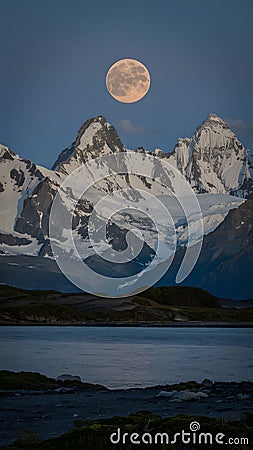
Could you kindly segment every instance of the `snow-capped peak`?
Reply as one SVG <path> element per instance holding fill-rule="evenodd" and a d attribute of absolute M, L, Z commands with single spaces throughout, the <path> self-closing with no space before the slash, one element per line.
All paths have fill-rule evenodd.
<path fill-rule="evenodd" d="M 207 119 L 207 121 L 213 121 L 221 123 L 225 123 L 222 118 L 218 116 L 218 115 L 214 113 L 210 113 Z"/>
<path fill-rule="evenodd" d="M 2 239 L 2 250 L 16 253 L 37 254 L 43 255 L 50 254 L 48 236 L 48 219 L 51 206 L 56 193 L 66 177 L 82 164 L 103 155 L 120 153 L 127 150 L 121 141 L 114 127 L 101 115 L 85 122 L 80 129 L 74 142 L 61 153 L 51 171 L 35 165 L 31 161 L 21 158 L 4 145 L 0 145 L 0 213 L 1 217 L 0 234 L 5 235 Z M 135 152 L 168 159 L 187 179 L 197 194 L 217 194 L 232 194 L 246 198 L 247 193 L 252 192 L 252 179 L 250 173 L 249 157 L 248 153 L 225 122 L 215 114 L 210 114 L 206 120 L 198 127 L 192 138 L 179 138 L 173 152 L 169 154 L 164 153 L 158 148 L 152 151 L 139 147 Z M 101 163 L 101 173 L 107 175 L 93 186 L 93 174 L 90 174 L 91 188 L 77 209 L 75 217 L 76 233 L 86 239 L 87 233 L 87 221 L 92 209 L 93 200 L 100 197 L 102 192 L 106 194 L 124 189 L 125 195 L 137 202 L 142 201 L 140 191 L 150 191 L 153 196 L 160 196 L 167 193 L 159 179 L 160 173 L 157 171 L 157 180 L 134 175 L 128 163 L 128 157 L 125 153 L 124 171 L 120 165 L 118 175 L 113 174 L 109 163 Z M 223 219 L 228 210 L 227 205 L 220 215 L 220 205 L 217 209 L 207 208 L 208 214 L 204 228 L 210 232 Z M 62 190 L 62 199 L 67 209 L 72 203 L 72 192 Z M 185 243 L 185 229 L 180 227 L 176 230 L 181 233 L 181 241 Z M 234 207 L 238 199 L 231 200 L 229 195 L 228 207 Z M 219 198 L 214 195 L 215 205 Z M 112 158 L 115 163 L 117 168 L 117 158 Z M 173 179 L 171 188 L 173 192 Z M 90 251 L 85 246 L 85 251 Z"/>
<path fill-rule="evenodd" d="M 81 127 L 74 143 L 62 152 L 53 166 L 53 169 L 55 169 L 66 174 L 70 173 L 84 162 L 97 157 L 107 154 L 118 152 L 126 151 L 125 147 L 122 143 L 114 127 L 102 116 L 98 116 L 85 122 Z"/>
<path fill-rule="evenodd" d="M 154 153 L 155 156 L 160 157 L 163 155 L 163 151 L 159 148 L 155 148 L 153 153 Z"/>
<path fill-rule="evenodd" d="M 235 136 L 233 132 L 230 129 L 227 123 L 223 121 L 224 120 L 212 112 L 205 121 L 198 127 L 197 128 L 195 134 L 196 137 L 201 134 L 202 130 L 211 130 L 218 133 L 223 134 L 225 130 L 228 130 L 230 135 L 231 135 Z"/>
<path fill-rule="evenodd" d="M 196 192 L 203 193 L 207 192 L 216 193 L 230 193 L 243 195 L 243 186 L 247 186 L 247 192 L 252 188 L 252 181 L 249 169 L 249 162 L 247 152 L 243 146 L 229 127 L 220 117 L 212 113 L 208 117 L 197 129 L 192 138 L 179 138 L 177 143 L 173 151 L 168 157 L 171 163 L 179 169 L 188 180 Z"/>
<path fill-rule="evenodd" d="M 0 144 L 0 159 L 8 159 L 12 160 L 16 157 L 18 157 L 18 155 L 17 155 L 6 146 L 2 144 Z"/>

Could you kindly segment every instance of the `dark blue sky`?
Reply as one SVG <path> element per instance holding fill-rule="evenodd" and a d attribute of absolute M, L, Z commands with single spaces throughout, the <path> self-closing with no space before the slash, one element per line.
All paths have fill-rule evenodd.
<path fill-rule="evenodd" d="M 0 0 L 0 81 L 0 142 L 6 144 L 22 156 L 44 165 L 50 167 L 61 150 L 73 141 L 80 126 L 86 119 L 102 114 L 115 125 L 124 143 L 130 148 L 141 146 L 151 149 L 159 147 L 167 151 L 172 150 L 178 136 L 191 136 L 196 128 L 212 111 L 228 120 L 243 144 L 253 150 L 253 28 L 252 24 L 253 0 L 131 0 L 125 1 L 49 0 Z M 107 92 L 105 86 L 105 73 L 112 63 L 121 58 L 135 58 L 144 63 L 150 70 L 152 81 L 151 89 L 145 99 L 133 104 L 122 104 L 114 100 Z"/>

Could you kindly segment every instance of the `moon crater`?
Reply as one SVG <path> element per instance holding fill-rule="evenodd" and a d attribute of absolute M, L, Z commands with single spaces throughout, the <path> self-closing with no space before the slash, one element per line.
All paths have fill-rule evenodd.
<path fill-rule="evenodd" d="M 143 64 L 136 60 L 130 59 L 126 59 L 115 62 L 110 68 L 107 73 L 106 78 L 106 85 L 107 89 L 112 96 L 114 98 L 118 101 L 125 103 L 131 103 L 136 102 L 143 98 L 147 93 L 150 87 L 150 75 L 148 70 Z"/>

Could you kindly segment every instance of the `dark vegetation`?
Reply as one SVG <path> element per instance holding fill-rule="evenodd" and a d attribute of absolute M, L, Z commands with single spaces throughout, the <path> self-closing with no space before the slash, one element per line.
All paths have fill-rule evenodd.
<path fill-rule="evenodd" d="M 82 320 L 82 314 L 78 311 L 71 307 L 65 305 L 61 305 L 46 303 L 34 303 L 36 302 L 30 304 L 21 306 L 13 306 L 0 309 L 0 319 L 21 322 L 19 321 L 38 322 L 51 322 L 53 323 L 58 321 L 67 322 L 77 322 Z"/>
<path fill-rule="evenodd" d="M 67 380 L 63 381 L 57 380 L 53 378 L 48 377 L 37 372 L 28 372 L 24 371 L 16 372 L 4 370 L 0 370 L 0 389 L 5 390 L 47 390 L 56 389 L 60 387 L 71 387 L 77 389 L 87 389 L 87 388 L 108 390 L 108 388 L 98 384 L 92 384 L 80 381 L 74 380 Z M 158 387 L 171 391 L 175 390 L 179 391 L 193 389 L 199 389 L 203 387 L 201 384 L 195 381 L 189 381 L 185 382 L 181 382 L 176 384 L 172 384 Z M 147 389 L 153 389 L 154 385 L 150 388 L 144 388 Z"/>
<path fill-rule="evenodd" d="M 110 443 L 110 435 L 120 428 L 121 433 L 138 433 L 141 437 L 142 433 L 148 433 L 154 438 L 155 433 L 168 433 L 171 440 L 175 433 L 184 430 L 187 434 L 190 430 L 190 422 L 197 421 L 201 426 L 201 433 L 210 433 L 214 436 L 219 433 L 225 434 L 224 440 L 230 437 L 237 438 L 245 438 L 249 439 L 249 445 L 242 445 L 228 446 L 233 450 L 250 450 L 253 437 L 253 415 L 246 411 L 240 420 L 234 420 L 230 417 L 226 418 L 212 418 L 203 416 L 183 415 L 178 415 L 171 417 L 163 417 L 149 411 L 140 411 L 126 416 L 117 416 L 95 420 L 77 419 L 74 423 L 74 429 L 58 437 L 45 440 L 41 440 L 40 436 L 33 431 L 27 430 L 10 445 L 4 448 L 8 450 L 20 450 L 24 449 L 41 450 L 110 450 L 116 448 L 122 450 L 126 449 L 130 450 L 137 447 L 129 441 L 125 444 L 120 443 L 116 445 Z M 1 395 L 4 395 L 3 389 L 19 391 L 23 390 L 22 395 L 30 394 L 30 390 L 49 392 L 53 393 L 59 387 L 71 388 L 75 391 L 86 389 L 106 389 L 99 385 L 92 385 L 75 380 L 59 381 L 37 373 L 0 371 L 0 383 L 2 390 Z M 149 448 L 163 450 L 170 448 L 177 450 L 210 449 L 227 448 L 227 445 L 203 445 L 190 444 L 184 445 L 179 442 L 175 445 L 150 444 L 141 444 L 137 446 L 141 449 Z M 205 380 L 201 383 L 191 381 L 156 387 L 167 391 L 202 390 L 205 382 L 210 380 Z M 239 386 L 236 382 L 237 392 L 242 392 L 248 382 L 243 382 Z M 153 386 L 145 389 L 154 389 Z M 214 384 L 212 389 L 216 389 Z"/>
<path fill-rule="evenodd" d="M 32 298 L 35 294 L 38 297 L 43 297 L 46 295 L 59 295 L 59 292 L 52 290 L 45 290 L 47 291 L 41 290 L 28 290 L 5 285 L 1 284 L 0 287 L 0 297 L 17 298 L 28 297 Z"/>
<path fill-rule="evenodd" d="M 59 381 L 36 372 L 15 372 L 4 370 L 0 370 L 0 389 L 5 390 L 51 390 L 64 387 L 68 387 L 76 389 L 97 389 L 99 390 L 108 388 L 102 386 L 98 384 L 92 384 L 75 380 L 71 380 Z"/>
<path fill-rule="evenodd" d="M 5 324 L 37 324 L 60 325 L 74 324 L 78 325 L 85 324 L 126 323 L 146 323 L 150 322 L 155 323 L 166 322 L 226 322 L 230 323 L 253 322 L 253 309 L 226 309 L 204 308 L 164 308 L 155 305 L 145 306 L 138 306 L 138 302 L 142 302 L 142 298 L 137 298 L 136 304 L 133 309 L 119 310 L 95 311 L 78 311 L 72 307 L 64 305 L 58 305 L 46 303 L 32 303 L 28 305 L 0 308 L 0 323 Z"/>
<path fill-rule="evenodd" d="M 14 444 L 5 449 L 12 450 L 30 449 L 35 450 L 108 450 L 116 448 L 120 450 L 128 450 L 136 448 L 136 444 L 131 444 L 128 439 L 126 444 L 120 443 L 116 445 L 110 443 L 110 435 L 120 428 L 122 433 L 137 433 L 141 435 L 148 432 L 152 437 L 157 433 L 167 433 L 173 439 L 174 434 L 182 430 L 189 431 L 190 422 L 196 421 L 201 424 L 201 432 L 206 433 L 210 433 L 214 436 L 219 433 L 223 433 L 227 438 L 232 436 L 240 438 L 245 437 L 252 441 L 253 435 L 252 418 L 249 414 L 247 421 L 227 422 L 217 419 L 205 417 L 178 415 L 174 417 L 161 418 L 160 416 L 147 411 L 141 411 L 126 417 L 116 417 L 94 421 L 86 420 L 77 420 L 75 429 L 57 438 L 41 441 L 37 435 L 32 432 L 28 433 L 22 438 L 16 440 Z M 199 445 L 193 444 L 183 444 L 167 445 L 158 443 L 149 445 L 145 444 L 141 444 L 137 446 L 140 449 L 152 448 L 159 450 L 164 450 L 168 447 L 175 450 L 182 450 L 227 448 L 227 445 L 203 444 Z M 252 448 L 250 445 L 230 445 L 229 449 L 246 450 Z"/>
<path fill-rule="evenodd" d="M 189 287 L 163 287 L 151 288 L 130 299 L 121 299 L 120 305 L 115 299 L 115 306 L 107 307 L 103 305 L 103 299 L 99 298 L 100 306 L 92 307 L 90 301 L 85 293 L 77 294 L 65 294 L 55 291 L 32 291 L 0 285 L 0 324 L 47 324 L 51 325 L 58 324 L 93 324 L 116 323 L 146 323 L 151 322 L 155 323 L 170 322 L 226 322 L 230 323 L 253 322 L 253 308 L 222 308 L 219 299 L 208 292 L 199 288 Z M 78 300 L 76 304 L 71 301 L 74 297 Z M 93 301 L 99 300 L 94 297 Z M 85 307 L 88 303 L 89 308 Z"/>
<path fill-rule="evenodd" d="M 144 296 L 157 302 L 163 305 L 172 306 L 182 306 L 194 308 L 220 308 L 221 306 L 219 299 L 211 294 L 207 291 L 199 288 L 188 286 L 166 286 L 160 287 L 150 288 L 144 292 Z"/>
<path fill-rule="evenodd" d="M 205 290 L 189 286 L 166 286 L 162 287 L 153 287 L 148 289 L 141 294 L 142 297 L 153 300 L 161 304 L 169 306 L 203 307 L 217 308 L 221 307 L 220 300 Z M 52 297 L 69 297 L 76 294 L 62 293 L 52 290 L 27 290 L 0 284 L 0 298 L 42 298 L 44 299 Z M 79 296 L 86 295 L 81 293 Z"/>

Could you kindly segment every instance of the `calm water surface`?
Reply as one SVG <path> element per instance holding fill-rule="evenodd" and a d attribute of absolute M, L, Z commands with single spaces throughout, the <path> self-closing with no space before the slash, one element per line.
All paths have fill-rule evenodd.
<path fill-rule="evenodd" d="M 1 348 L 0 353 L 0 363 L 1 369 L 20 371 L 37 371 L 46 375 L 54 377 L 64 373 L 77 374 L 85 381 L 102 384 L 108 387 L 117 388 L 137 387 L 171 383 L 193 379 L 200 382 L 205 378 L 220 381 L 228 381 L 253 380 L 253 360 L 252 356 L 253 338 L 253 330 L 249 328 L 146 328 L 96 327 L 18 327 L 0 327 Z"/>

